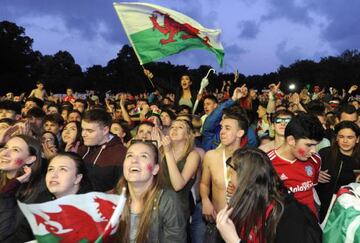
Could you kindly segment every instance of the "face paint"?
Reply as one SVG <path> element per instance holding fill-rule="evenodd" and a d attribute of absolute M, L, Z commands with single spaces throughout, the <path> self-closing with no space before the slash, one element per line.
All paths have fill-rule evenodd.
<path fill-rule="evenodd" d="M 151 173 L 153 170 L 153 165 L 152 164 L 148 164 L 146 168 L 147 168 L 147 171 Z"/>
<path fill-rule="evenodd" d="M 305 156 L 305 150 L 301 148 L 298 149 L 298 154 L 303 157 Z"/>
<path fill-rule="evenodd" d="M 16 165 L 19 166 L 23 165 L 24 164 L 24 160 L 20 159 L 17 159 L 16 161 Z"/>

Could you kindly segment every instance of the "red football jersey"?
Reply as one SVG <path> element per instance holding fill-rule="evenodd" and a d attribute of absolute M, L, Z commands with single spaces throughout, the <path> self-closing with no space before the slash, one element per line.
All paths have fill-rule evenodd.
<path fill-rule="evenodd" d="M 301 203 L 308 206 L 311 211 L 317 216 L 317 212 L 315 204 L 313 188 L 318 182 L 318 178 L 321 164 L 321 159 L 319 155 L 315 154 L 306 161 L 301 161 L 297 159 L 291 161 L 286 159 L 279 156 L 275 149 L 267 153 L 277 173 L 284 184 L 288 189 L 294 193 L 294 197 Z"/>

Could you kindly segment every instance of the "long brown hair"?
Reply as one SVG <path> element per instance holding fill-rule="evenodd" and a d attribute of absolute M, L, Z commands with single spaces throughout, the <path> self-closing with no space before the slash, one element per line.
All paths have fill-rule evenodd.
<path fill-rule="evenodd" d="M 153 213 L 158 207 L 159 198 L 161 194 L 162 188 L 162 180 L 160 171 L 154 176 L 152 184 L 144 194 L 142 199 L 144 207 L 138 222 L 136 237 L 136 243 L 142 243 L 148 241 L 150 225 Z M 130 198 L 128 183 L 124 177 L 122 177 L 117 184 L 115 189 L 115 193 L 119 195 L 122 191 L 122 188 L 126 187 L 126 196 L 127 200 L 121 217 L 117 234 L 117 238 L 118 242 L 127 243 L 129 242 L 130 226 L 130 214 L 131 196 Z M 155 159 L 155 164 L 159 164 L 159 152 L 157 146 L 152 143 L 144 141 L 139 141 L 135 143 L 140 143 L 145 145 L 149 147 L 152 151 L 154 155 Z"/>
<path fill-rule="evenodd" d="M 276 229 L 284 209 L 284 196 L 285 190 L 267 155 L 262 151 L 256 148 L 243 148 L 235 151 L 232 159 L 232 163 L 237 172 L 237 189 L 231 199 L 230 206 L 234 208 L 230 216 L 233 221 L 239 236 L 244 240 L 248 239 L 251 231 L 254 230 L 260 242 L 273 242 L 275 238 Z M 266 219 L 266 211 L 271 203 L 274 207 Z"/>
<path fill-rule="evenodd" d="M 39 141 L 30 136 L 24 135 L 18 135 L 11 138 L 18 137 L 25 141 L 28 147 L 28 151 L 30 156 L 35 156 L 35 160 L 31 166 L 31 174 L 30 178 L 28 182 L 21 185 L 21 186 L 17 192 L 17 198 L 22 201 L 29 202 L 36 198 L 38 194 L 43 187 L 40 186 L 40 182 L 43 177 L 41 173 L 42 169 L 41 148 Z M 0 175 L 0 190 L 9 181 L 6 176 L 6 172 L 2 172 Z"/>

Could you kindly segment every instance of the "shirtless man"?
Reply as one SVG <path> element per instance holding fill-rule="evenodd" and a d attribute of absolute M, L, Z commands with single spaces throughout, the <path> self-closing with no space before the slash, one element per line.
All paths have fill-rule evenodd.
<path fill-rule="evenodd" d="M 29 96 L 30 97 L 35 97 L 42 100 L 43 101 L 48 98 L 46 91 L 44 88 L 44 83 L 41 81 L 37 81 L 36 85 L 37 87 L 37 88 L 32 90 Z"/>
<path fill-rule="evenodd" d="M 274 140 L 261 146 L 258 147 L 266 153 L 274 149 L 278 148 L 284 143 L 285 139 L 285 129 L 287 125 L 290 121 L 293 115 L 291 111 L 285 110 L 280 110 L 275 113 L 273 119 L 272 128 L 275 132 L 275 136 Z"/>
<path fill-rule="evenodd" d="M 200 194 L 202 199 L 203 209 L 203 214 L 206 220 L 212 223 L 216 221 L 216 213 L 226 206 L 226 190 L 227 188 L 225 174 L 227 174 L 225 166 L 225 161 L 232 156 L 233 152 L 240 147 L 240 143 L 241 139 L 245 134 L 248 128 L 248 120 L 238 108 L 235 109 L 233 107 L 226 109 L 224 109 L 221 124 L 220 138 L 221 142 L 221 146 L 218 148 L 207 152 L 204 159 L 202 176 L 200 184 Z"/>

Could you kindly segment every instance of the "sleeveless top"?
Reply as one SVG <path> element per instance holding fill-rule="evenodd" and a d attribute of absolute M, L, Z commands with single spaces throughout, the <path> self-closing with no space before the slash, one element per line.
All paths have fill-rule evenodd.
<path fill-rule="evenodd" d="M 191 189 L 195 181 L 195 176 L 188 181 L 184 188 L 179 191 L 175 191 L 171 183 L 166 158 L 164 158 L 162 162 L 162 167 L 164 178 L 164 187 L 167 189 L 171 189 L 176 192 L 176 193 L 178 201 L 180 205 L 185 213 L 186 218 L 187 220 L 190 216 L 190 199 Z M 184 157 L 184 158 L 177 162 L 177 167 L 181 173 L 184 168 L 186 161 L 187 156 Z"/>
<path fill-rule="evenodd" d="M 192 104 L 191 98 L 187 99 L 183 98 L 180 98 L 179 102 L 179 106 L 181 105 L 185 105 L 191 108 L 193 107 L 193 102 Z"/>

